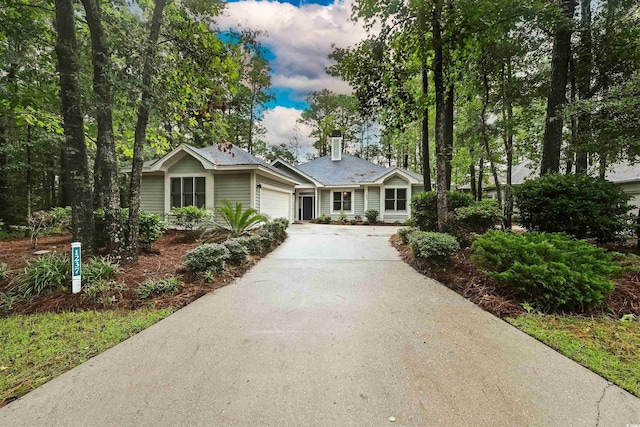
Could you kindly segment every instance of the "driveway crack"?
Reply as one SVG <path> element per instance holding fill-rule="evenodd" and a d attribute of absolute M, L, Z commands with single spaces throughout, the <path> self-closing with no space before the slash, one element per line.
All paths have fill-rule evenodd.
<path fill-rule="evenodd" d="M 599 427 L 600 420 L 601 414 L 601 410 L 600 405 L 604 398 L 608 389 L 613 386 L 614 386 L 614 384 L 608 381 L 606 387 L 604 387 L 601 397 L 599 399 L 596 404 L 597 406 L 597 410 L 596 427 Z"/>

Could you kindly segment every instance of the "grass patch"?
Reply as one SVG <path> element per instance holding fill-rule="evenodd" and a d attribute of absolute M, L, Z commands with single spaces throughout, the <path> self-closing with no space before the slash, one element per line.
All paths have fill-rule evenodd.
<path fill-rule="evenodd" d="M 146 328 L 172 313 L 173 309 L 153 310 L 148 308 L 129 312 L 106 311 L 102 312 L 89 311 L 83 312 L 51 313 L 32 315 L 16 315 L 0 319 L 0 406 L 4 402 L 13 400 L 21 396 Z"/>
<path fill-rule="evenodd" d="M 515 318 L 506 318 L 508 322 L 563 354 L 619 386 L 640 397 L 640 324 L 636 321 L 619 321 L 607 318 L 587 318 L 575 316 L 535 315 L 522 315 Z"/>

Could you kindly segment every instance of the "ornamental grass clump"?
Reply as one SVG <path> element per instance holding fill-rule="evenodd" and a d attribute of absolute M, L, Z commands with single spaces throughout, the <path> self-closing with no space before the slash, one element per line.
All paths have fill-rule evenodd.
<path fill-rule="evenodd" d="M 24 273 L 19 277 L 20 285 L 20 293 L 26 296 L 38 296 L 50 292 L 55 289 L 63 289 L 70 284 L 71 270 L 69 257 L 65 254 L 50 253 L 42 256 L 34 260 L 29 261 Z"/>
<path fill-rule="evenodd" d="M 460 248 L 458 241 L 454 236 L 445 233 L 414 231 L 408 235 L 408 242 L 411 247 L 413 252 L 416 257 L 425 259 L 437 265 L 444 265 Z"/>
<path fill-rule="evenodd" d="M 229 251 L 224 245 L 215 243 L 202 245 L 186 253 L 184 263 L 184 267 L 192 272 L 201 274 L 207 271 L 211 271 L 218 273 L 224 269 L 225 261 L 229 259 L 230 255 Z"/>
<path fill-rule="evenodd" d="M 141 299 L 147 299 L 153 296 L 166 294 L 173 295 L 177 294 L 184 285 L 175 277 L 172 276 L 165 279 L 147 279 L 136 291 L 137 296 Z"/>
<path fill-rule="evenodd" d="M 563 233 L 541 233 L 509 234 L 498 231 L 491 231 L 479 237 L 473 244 L 471 260 L 478 267 L 484 270 L 499 283 L 513 288 L 521 299 L 544 311 L 563 310 L 580 311 L 599 306 L 613 290 L 615 284 L 607 276 L 622 270 L 613 260 L 614 255 L 585 241 L 577 240 Z"/>

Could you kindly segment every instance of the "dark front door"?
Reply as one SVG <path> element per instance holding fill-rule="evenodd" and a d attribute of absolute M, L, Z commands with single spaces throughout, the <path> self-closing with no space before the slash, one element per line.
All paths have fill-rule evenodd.
<path fill-rule="evenodd" d="M 309 220 L 313 219 L 313 197 L 303 197 L 302 200 L 302 220 Z"/>

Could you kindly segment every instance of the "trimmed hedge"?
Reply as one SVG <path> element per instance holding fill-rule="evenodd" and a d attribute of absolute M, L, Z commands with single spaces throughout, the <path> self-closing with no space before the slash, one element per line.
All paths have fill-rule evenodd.
<path fill-rule="evenodd" d="M 426 259 L 435 264 L 440 265 L 445 264 L 449 259 L 453 255 L 460 249 L 459 243 L 454 236 L 444 233 L 417 231 L 412 231 L 408 236 L 408 242 L 412 249 L 415 256 L 421 258 Z"/>

